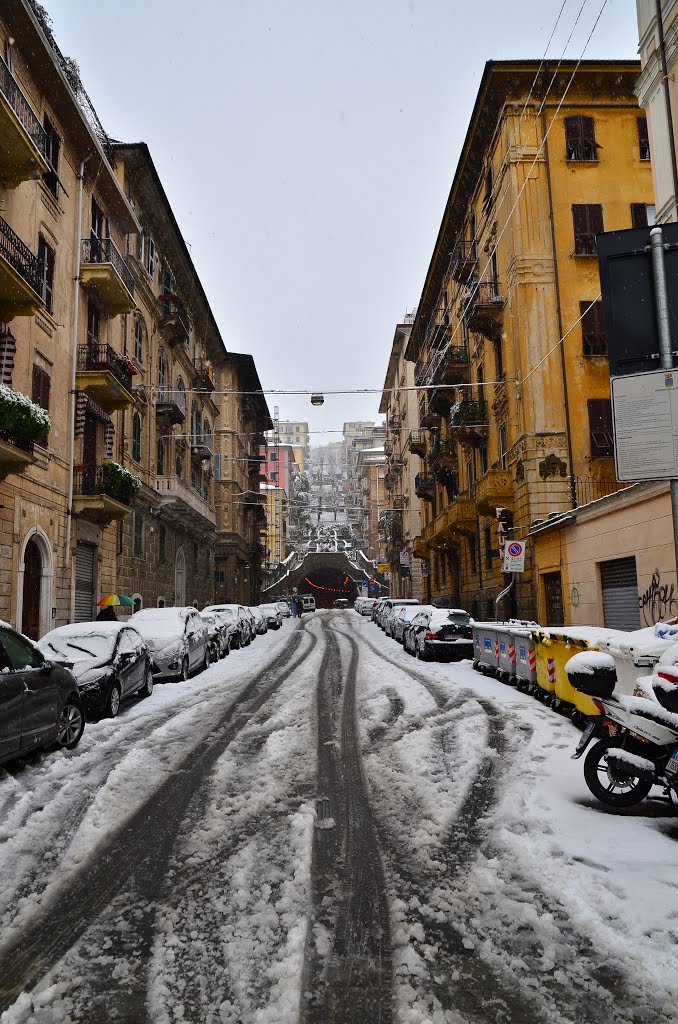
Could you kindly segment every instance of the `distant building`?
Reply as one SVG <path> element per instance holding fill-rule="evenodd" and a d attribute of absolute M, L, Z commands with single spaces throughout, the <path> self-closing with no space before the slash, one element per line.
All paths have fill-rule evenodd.
<path fill-rule="evenodd" d="M 307 422 L 280 420 L 277 425 L 278 433 L 281 444 L 291 446 L 294 450 L 295 458 L 300 471 L 304 472 L 308 459 L 309 435 L 309 427 Z"/>

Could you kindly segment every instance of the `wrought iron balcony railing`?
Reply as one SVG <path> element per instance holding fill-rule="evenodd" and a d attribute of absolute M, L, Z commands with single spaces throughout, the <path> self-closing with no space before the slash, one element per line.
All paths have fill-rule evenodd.
<path fill-rule="evenodd" d="M 19 237 L 4 219 L 0 216 L 0 255 L 27 284 L 39 295 L 41 294 L 40 283 L 40 267 L 38 258 Z"/>
<path fill-rule="evenodd" d="M 105 495 L 127 506 L 133 506 L 136 497 L 137 491 L 134 481 L 124 479 L 109 466 L 105 465 L 87 465 L 76 467 L 74 474 L 74 495 L 89 497 L 99 495 Z"/>
<path fill-rule="evenodd" d="M 427 435 L 425 431 L 421 430 L 411 430 L 408 436 L 407 444 L 409 449 L 413 454 L 417 454 L 421 456 L 425 455 L 427 448 Z"/>
<path fill-rule="evenodd" d="M 482 426 L 488 425 L 488 408 L 485 399 L 478 399 L 464 398 L 452 408 L 451 415 L 451 427 Z"/>
<path fill-rule="evenodd" d="M 210 369 L 205 360 L 201 359 L 195 359 L 194 364 L 197 375 L 197 380 L 196 385 L 199 390 L 207 391 L 211 393 L 214 389 L 214 383 Z"/>
<path fill-rule="evenodd" d="M 503 301 L 499 282 L 495 280 L 489 281 L 481 281 L 474 284 L 471 294 L 470 303 L 472 308 L 503 305 Z"/>
<path fill-rule="evenodd" d="M 456 280 L 463 280 L 467 277 L 478 262 L 478 252 L 476 240 L 460 240 L 456 242 L 451 255 L 450 266 L 450 274 Z"/>
<path fill-rule="evenodd" d="M 78 370 L 82 372 L 110 372 L 128 392 L 132 390 L 132 372 L 109 344 L 94 342 L 89 342 L 78 346 Z"/>
<path fill-rule="evenodd" d="M 46 134 L 43 127 L 9 68 L 4 59 L 0 56 L 0 89 L 26 132 L 29 136 L 42 156 L 46 158 Z"/>
<path fill-rule="evenodd" d="M 418 497 L 425 498 L 431 500 L 435 494 L 435 481 L 433 477 L 420 474 L 415 475 L 415 492 Z"/>
<path fill-rule="evenodd" d="M 611 478 L 605 478 L 597 479 L 586 476 L 578 476 L 574 478 L 576 501 L 576 506 L 578 507 L 625 489 L 631 485 L 623 483 Z"/>
<path fill-rule="evenodd" d="M 117 273 L 130 295 L 134 296 L 134 281 L 132 273 L 122 255 L 111 238 L 99 239 L 93 236 L 81 240 L 81 260 L 83 264 L 110 264 Z"/>

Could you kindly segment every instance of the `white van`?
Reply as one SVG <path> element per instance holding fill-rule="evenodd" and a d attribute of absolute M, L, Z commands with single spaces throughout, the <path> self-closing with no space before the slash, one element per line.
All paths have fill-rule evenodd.
<path fill-rule="evenodd" d="M 315 612 L 316 608 L 315 601 L 314 597 L 310 595 L 301 595 L 302 605 L 302 612 Z"/>

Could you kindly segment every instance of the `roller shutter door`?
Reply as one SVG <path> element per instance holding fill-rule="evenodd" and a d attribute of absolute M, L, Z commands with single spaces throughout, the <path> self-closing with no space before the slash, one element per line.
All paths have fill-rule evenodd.
<path fill-rule="evenodd" d="M 600 563 L 604 618 L 604 625 L 609 628 L 624 630 L 634 630 L 640 628 L 640 614 L 635 556 Z"/>
<path fill-rule="evenodd" d="M 97 548 L 92 544 L 78 543 L 76 548 L 75 581 L 75 622 L 91 622 L 95 615 L 94 608 L 95 559 Z"/>

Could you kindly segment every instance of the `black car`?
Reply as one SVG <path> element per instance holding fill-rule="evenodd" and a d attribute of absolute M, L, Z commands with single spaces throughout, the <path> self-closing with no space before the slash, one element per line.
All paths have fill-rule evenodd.
<path fill-rule="evenodd" d="M 1 626 L 0 631 L 0 763 L 7 762 L 37 748 L 55 746 L 69 750 L 77 745 L 84 729 L 85 720 L 77 685 L 73 676 L 67 669 L 46 659 L 36 645 L 7 626 Z"/>
<path fill-rule="evenodd" d="M 147 645 L 137 630 L 121 622 L 102 621 L 69 625 L 56 628 L 41 639 L 38 646 L 45 656 L 71 667 L 86 711 L 93 715 L 117 716 L 122 700 L 135 694 L 146 698 L 153 692 L 153 677 L 151 660 Z"/>
<path fill-rule="evenodd" d="M 421 660 L 448 661 L 457 661 L 473 657 L 473 641 L 472 620 L 467 612 L 461 609 L 440 609 L 428 607 L 414 616 L 404 635 L 404 649 Z"/>

